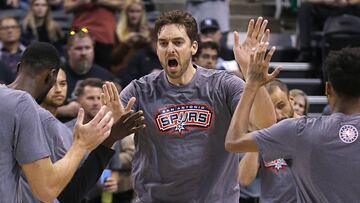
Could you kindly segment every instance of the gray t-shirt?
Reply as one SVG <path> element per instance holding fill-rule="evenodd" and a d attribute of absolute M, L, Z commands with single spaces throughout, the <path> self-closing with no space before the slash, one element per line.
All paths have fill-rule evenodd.
<path fill-rule="evenodd" d="M 0 113 L 0 163 L 0 202 L 9 202 L 13 203 L 22 202 L 21 189 L 19 182 L 21 171 L 20 165 L 27 164 L 44 158 L 49 157 L 50 153 L 43 132 L 37 108 L 37 104 L 31 96 L 25 92 L 11 89 L 4 86 L 0 86 Z"/>
<path fill-rule="evenodd" d="M 239 200 L 239 186 L 236 179 L 239 158 L 237 154 L 227 152 L 224 147 L 225 138 L 232 116 L 243 90 L 244 82 L 236 76 L 224 71 L 208 70 L 197 66 L 196 73 L 188 84 L 181 86 L 175 86 L 169 83 L 164 72 L 154 73 L 133 81 L 121 92 L 121 98 L 124 105 L 133 96 L 137 99 L 134 106 L 134 110 L 144 110 L 146 128 L 134 135 L 135 147 L 135 152 L 132 171 L 134 186 L 141 202 L 222 202 L 235 202 Z"/>
<path fill-rule="evenodd" d="M 296 190 L 295 183 L 288 165 L 287 161 L 283 159 L 278 159 L 271 161 L 265 161 L 261 157 L 259 158 L 260 164 L 259 173 L 261 189 L 260 202 L 263 203 L 294 203 L 297 201 L 296 196 Z"/>
<path fill-rule="evenodd" d="M 280 158 L 289 159 L 291 162 L 290 168 L 296 183 L 298 196 L 298 202 L 320 202 L 324 203 L 331 202 L 358 202 L 360 199 L 360 184 L 357 178 L 360 170 L 360 143 L 358 137 L 358 131 L 360 127 L 360 114 L 348 116 L 340 113 L 335 113 L 329 116 L 322 116 L 318 118 L 311 118 L 303 117 L 295 119 L 287 119 L 269 128 L 254 133 L 253 136 L 263 156 L 264 160 L 273 160 Z"/>
<path fill-rule="evenodd" d="M 68 128 L 51 114 L 50 112 L 38 105 L 37 104 L 37 108 L 40 117 L 41 123 L 46 140 L 51 153 L 50 157 L 53 163 L 64 157 L 66 153 L 70 147 L 72 142 L 72 133 L 69 128 Z M 22 176 L 21 180 L 21 184 L 23 189 L 23 201 L 27 203 L 38 203 L 39 201 L 34 197 L 26 180 Z M 53 201 L 56 202 L 56 200 Z"/>

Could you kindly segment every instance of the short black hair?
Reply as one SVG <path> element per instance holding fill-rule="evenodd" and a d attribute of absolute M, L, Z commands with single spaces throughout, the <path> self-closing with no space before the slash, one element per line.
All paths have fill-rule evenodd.
<path fill-rule="evenodd" d="M 283 82 L 277 79 L 273 79 L 273 80 L 266 84 L 266 86 L 265 86 L 269 94 L 272 94 L 276 86 L 277 87 L 280 89 L 280 90 L 284 92 L 288 95 L 289 95 L 289 91 L 287 85 Z"/>
<path fill-rule="evenodd" d="M 46 69 L 54 69 L 58 70 L 61 66 L 61 62 L 59 54 L 56 48 L 52 45 L 48 43 L 44 42 L 35 42 L 29 46 L 24 52 L 20 60 L 21 64 L 21 67 L 26 71 L 31 73 L 35 73 Z"/>
<path fill-rule="evenodd" d="M 191 43 L 195 41 L 199 41 L 197 23 L 195 19 L 191 14 L 184 11 L 176 10 L 172 10 L 174 11 L 169 11 L 162 14 L 156 19 L 155 26 L 155 32 L 157 33 L 157 37 L 165 25 L 174 24 L 176 24 L 184 27 L 188 36 L 190 39 Z"/>
<path fill-rule="evenodd" d="M 213 41 L 204 41 L 206 42 L 202 42 L 200 43 L 196 53 L 193 57 L 196 58 L 198 58 L 202 52 L 202 48 L 203 49 L 209 48 L 217 51 L 218 53 L 219 51 L 219 47 L 217 43 Z"/>
<path fill-rule="evenodd" d="M 344 48 L 339 51 L 331 51 L 326 59 L 324 64 L 326 69 L 328 82 L 330 83 L 336 92 L 340 96 L 344 96 L 350 98 L 356 98 L 360 97 L 360 48 Z"/>

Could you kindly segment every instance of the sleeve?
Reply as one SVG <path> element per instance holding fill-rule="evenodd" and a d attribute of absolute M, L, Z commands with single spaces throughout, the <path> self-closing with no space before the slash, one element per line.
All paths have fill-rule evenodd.
<path fill-rule="evenodd" d="M 294 159 L 296 155 L 297 147 L 302 146 L 300 137 L 298 132 L 302 131 L 304 129 L 306 120 L 302 117 L 303 118 L 298 118 L 286 119 L 266 129 L 261 130 L 252 132 L 252 136 L 257 145 L 262 156 L 265 161 L 270 161 L 281 158 L 288 159 Z"/>
<path fill-rule="evenodd" d="M 137 80 L 134 80 L 125 88 L 121 91 L 120 96 L 121 101 L 124 107 L 125 106 L 126 106 L 131 97 L 135 97 L 136 99 L 136 101 L 133 107 L 133 110 L 137 111 L 139 107 L 138 104 L 138 95 L 136 91 L 135 85 L 135 81 Z"/>
<path fill-rule="evenodd" d="M 101 145 L 99 145 L 96 149 L 91 152 L 81 167 L 77 170 L 75 174 L 69 183 L 61 193 L 58 197 L 58 201 L 62 203 L 69 203 L 67 202 L 77 203 L 82 201 L 87 193 L 96 185 L 97 181 L 101 175 L 103 171 L 114 154 L 113 150 Z"/>
<path fill-rule="evenodd" d="M 230 109 L 232 116 L 234 112 L 240 99 L 240 97 L 243 91 L 244 87 L 245 84 L 243 80 L 237 76 L 231 73 L 227 73 L 224 79 L 224 81 L 226 81 L 224 86 L 225 90 L 224 91 L 226 94 L 226 98 L 227 104 Z"/>
<path fill-rule="evenodd" d="M 37 109 L 38 107 L 34 100 L 28 95 L 24 94 L 15 111 L 15 126 L 14 153 L 17 161 L 21 164 L 31 163 L 31 162 L 45 158 L 50 156 L 50 151 L 47 143 L 45 137 L 42 127 L 38 111 Z"/>

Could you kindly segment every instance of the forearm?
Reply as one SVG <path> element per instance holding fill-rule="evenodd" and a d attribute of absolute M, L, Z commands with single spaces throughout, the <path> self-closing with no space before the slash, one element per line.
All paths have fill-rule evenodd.
<path fill-rule="evenodd" d="M 225 146 L 227 150 L 232 152 L 249 151 L 245 149 L 253 147 L 258 148 L 252 145 L 254 144 L 250 142 L 248 143 L 243 141 L 243 139 L 247 133 L 249 124 L 249 118 L 251 106 L 252 106 L 258 89 L 247 84 L 246 83 L 243 93 L 237 106 L 231 121 L 227 134 L 225 142 Z"/>
<path fill-rule="evenodd" d="M 256 94 L 253 105 L 252 106 L 250 114 L 250 121 L 251 125 L 257 129 L 261 129 L 269 127 L 274 124 L 276 123 L 276 117 L 275 110 L 270 97 L 265 87 L 260 87 Z"/>
<path fill-rule="evenodd" d="M 74 203 L 81 202 L 84 197 L 88 192 L 96 183 L 103 171 L 114 154 L 114 151 L 107 147 L 100 145 L 94 150 L 90 153 L 88 157 L 80 168 L 76 172 L 76 173 L 69 183 L 61 193 L 58 197 L 58 200 L 62 203 L 72 202 Z"/>
<path fill-rule="evenodd" d="M 259 165 L 259 154 L 256 152 L 249 152 L 244 155 L 239 164 L 239 167 L 238 180 L 241 186 L 245 186 L 245 187 L 251 184 L 252 182 L 256 177 L 258 171 Z"/>
<path fill-rule="evenodd" d="M 73 101 L 68 104 L 57 108 L 56 112 L 56 116 L 59 117 L 76 117 L 77 114 L 80 108 L 79 102 Z"/>

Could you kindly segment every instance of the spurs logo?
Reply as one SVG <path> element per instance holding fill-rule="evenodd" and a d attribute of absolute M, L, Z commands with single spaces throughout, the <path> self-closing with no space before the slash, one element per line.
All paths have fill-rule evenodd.
<path fill-rule="evenodd" d="M 276 160 L 269 162 L 264 162 L 265 167 L 268 168 L 269 168 L 274 171 L 280 171 L 281 169 L 285 169 L 287 166 L 287 164 L 285 160 L 283 159 L 276 159 Z"/>
<path fill-rule="evenodd" d="M 156 115 L 155 119 L 158 129 L 163 132 L 170 131 L 174 131 L 180 133 L 184 131 L 188 131 L 189 129 L 197 127 L 198 128 L 206 128 L 210 127 L 212 118 L 212 111 L 205 105 L 201 105 L 197 104 L 195 105 L 188 104 L 184 105 L 177 105 L 169 107 L 162 109 L 160 109 L 158 114 Z"/>

